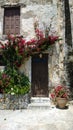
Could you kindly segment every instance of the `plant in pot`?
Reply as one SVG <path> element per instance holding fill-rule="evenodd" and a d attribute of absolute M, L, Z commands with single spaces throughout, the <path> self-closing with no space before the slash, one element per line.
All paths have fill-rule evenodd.
<path fill-rule="evenodd" d="M 68 101 L 69 100 L 70 92 L 68 88 L 64 86 L 60 85 L 58 85 L 58 86 L 53 89 L 52 89 L 51 93 L 51 97 L 52 101 L 54 101 L 56 105 L 60 108 L 65 108 Z"/>

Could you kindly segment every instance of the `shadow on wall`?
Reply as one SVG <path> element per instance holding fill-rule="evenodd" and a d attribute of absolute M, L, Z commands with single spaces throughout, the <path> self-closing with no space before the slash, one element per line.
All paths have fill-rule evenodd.
<path fill-rule="evenodd" d="M 68 80 L 72 94 L 72 98 L 73 96 L 73 61 L 69 61 L 70 56 L 73 56 L 73 52 L 71 51 L 72 48 L 72 35 L 71 22 L 70 11 L 69 0 L 65 0 L 64 2 L 65 14 L 65 42 L 67 47 L 70 48 L 71 48 L 70 50 L 69 48 L 66 56 L 67 61 L 64 61 L 67 63 L 65 64 L 66 66 L 68 78 L 69 82 Z"/>

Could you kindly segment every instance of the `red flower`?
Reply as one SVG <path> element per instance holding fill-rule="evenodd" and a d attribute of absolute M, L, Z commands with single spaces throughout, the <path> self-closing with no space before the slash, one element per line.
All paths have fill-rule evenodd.
<path fill-rule="evenodd" d="M 7 40 L 11 40 L 14 41 L 15 40 L 15 36 L 10 34 L 9 34 L 7 38 L 9 39 Z"/>
<path fill-rule="evenodd" d="M 28 45 L 26 46 L 31 45 L 32 41 L 31 43 L 31 40 L 26 43 Z"/>
<path fill-rule="evenodd" d="M 63 98 L 67 98 L 67 94 L 66 92 L 63 96 Z"/>
<path fill-rule="evenodd" d="M 5 45 L 4 44 L 0 42 L 0 48 L 3 49 L 5 48 Z"/>
<path fill-rule="evenodd" d="M 35 32 L 38 39 L 40 39 L 44 38 L 43 32 L 41 30 L 37 29 L 36 28 Z"/>
<path fill-rule="evenodd" d="M 37 40 L 36 39 L 32 39 L 29 41 L 33 44 L 37 42 Z"/>
<path fill-rule="evenodd" d="M 8 77 L 7 76 L 4 72 L 2 75 L 3 80 L 4 79 Z"/>
<path fill-rule="evenodd" d="M 21 45 L 25 45 L 26 44 L 26 40 L 22 39 L 21 40 Z"/>
<path fill-rule="evenodd" d="M 58 37 L 56 36 L 51 35 L 46 38 L 45 36 L 44 38 L 43 32 L 41 30 L 37 29 L 36 28 L 35 34 L 36 32 L 36 36 L 37 38 L 35 39 L 33 38 L 28 41 L 25 40 L 22 36 L 18 36 L 10 35 L 9 33 L 8 38 L 8 39 L 7 43 L 3 44 L 4 43 L 0 43 L 1 49 L 3 50 L 7 50 L 2 52 L 6 52 L 9 54 L 4 53 L 5 58 L 8 60 L 7 63 L 10 62 L 17 62 L 15 61 L 19 59 L 19 63 L 21 59 L 21 63 L 22 62 L 22 58 L 26 57 L 24 58 L 26 58 L 31 55 L 35 53 L 35 52 L 39 52 L 38 53 L 47 49 L 48 49 L 49 45 L 54 44 L 57 39 L 58 41 Z M 12 57 L 15 56 L 14 58 Z M 13 59 L 12 61 L 10 60 Z"/>
<path fill-rule="evenodd" d="M 58 36 L 55 36 L 51 35 L 47 38 L 49 38 L 50 43 L 52 43 L 52 44 L 56 41 L 58 40 Z"/>
<path fill-rule="evenodd" d="M 53 98 L 55 98 L 55 94 L 52 93 L 51 96 Z"/>
<path fill-rule="evenodd" d="M 51 98 L 53 98 L 52 94 L 53 96 L 54 94 L 54 98 L 59 97 L 64 98 L 68 98 L 69 96 L 69 92 L 70 92 L 68 88 L 64 86 L 58 85 L 60 86 L 55 87 L 51 93 Z"/>

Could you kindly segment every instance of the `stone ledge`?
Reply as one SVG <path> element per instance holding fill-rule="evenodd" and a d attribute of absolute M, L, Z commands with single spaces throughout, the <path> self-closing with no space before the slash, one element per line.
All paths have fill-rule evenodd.
<path fill-rule="evenodd" d="M 0 110 L 11 109 L 23 109 L 27 108 L 29 101 L 29 94 L 21 95 L 11 95 L 5 94 L 7 95 L 0 94 Z"/>

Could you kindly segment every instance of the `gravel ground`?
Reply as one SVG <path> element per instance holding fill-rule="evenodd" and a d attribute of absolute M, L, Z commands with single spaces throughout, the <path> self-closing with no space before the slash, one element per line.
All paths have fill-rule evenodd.
<path fill-rule="evenodd" d="M 73 105 L 69 105 L 69 107 L 65 109 L 59 109 L 55 107 L 54 108 L 44 109 L 32 109 L 16 110 L 0 110 L 0 130 L 73 130 Z"/>

